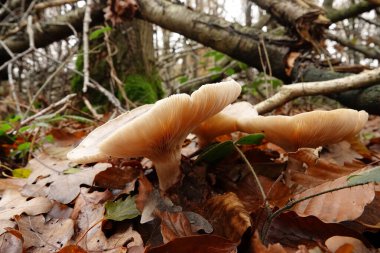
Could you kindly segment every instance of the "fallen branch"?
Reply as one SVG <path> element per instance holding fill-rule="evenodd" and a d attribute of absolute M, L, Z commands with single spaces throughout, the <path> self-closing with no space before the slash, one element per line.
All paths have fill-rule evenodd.
<path fill-rule="evenodd" d="M 380 68 L 364 72 L 359 74 L 332 80 L 319 82 L 311 82 L 297 83 L 289 85 L 282 86 L 276 94 L 269 98 L 259 103 L 255 107 L 259 114 L 263 114 L 269 112 L 278 107 L 296 98 L 304 96 L 321 95 L 329 94 L 339 92 L 360 88 L 367 87 L 380 82 Z"/>

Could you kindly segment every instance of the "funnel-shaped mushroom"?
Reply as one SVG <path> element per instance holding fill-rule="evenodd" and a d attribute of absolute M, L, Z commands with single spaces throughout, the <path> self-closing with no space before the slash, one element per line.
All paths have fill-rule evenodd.
<path fill-rule="evenodd" d="M 114 133 L 115 129 L 119 128 L 143 114 L 147 112 L 153 105 L 150 104 L 139 107 L 127 112 L 120 115 L 116 118 L 98 127 L 94 130 L 74 149 L 67 154 L 67 158 L 72 161 L 79 163 L 89 163 L 94 162 L 105 161 L 110 157 L 99 150 L 99 143 L 104 139 Z"/>
<path fill-rule="evenodd" d="M 313 148 L 324 145 L 336 143 L 355 135 L 363 128 L 368 119 L 368 114 L 364 111 L 358 111 L 350 109 L 338 109 L 330 111 L 315 111 L 303 113 L 293 116 L 259 116 L 251 118 L 247 117 L 239 119 L 238 123 L 238 127 L 240 131 L 248 133 L 255 133 L 259 132 L 264 133 L 267 140 L 284 148 L 288 151 L 295 151 L 301 147 L 308 147 Z"/>
<path fill-rule="evenodd" d="M 234 81 L 227 81 L 227 82 L 205 85 L 191 95 L 183 94 L 174 95 L 159 101 L 147 112 L 132 121 L 117 129 L 99 144 L 101 152 L 108 155 L 116 157 L 146 157 L 152 160 L 155 166 L 158 177 L 161 190 L 165 191 L 178 181 L 181 173 L 179 168 L 181 155 L 180 151 L 183 142 L 187 135 L 199 124 L 203 121 L 219 112 L 238 97 L 241 91 L 240 85 Z"/>
<path fill-rule="evenodd" d="M 259 116 L 257 112 L 251 104 L 247 102 L 237 102 L 226 107 L 219 113 L 208 119 L 204 121 L 199 125 L 191 132 L 198 136 L 198 144 L 202 147 L 211 142 L 217 137 L 222 135 L 227 134 L 238 131 L 238 127 L 237 122 L 239 118 L 244 117 L 254 117 Z"/>

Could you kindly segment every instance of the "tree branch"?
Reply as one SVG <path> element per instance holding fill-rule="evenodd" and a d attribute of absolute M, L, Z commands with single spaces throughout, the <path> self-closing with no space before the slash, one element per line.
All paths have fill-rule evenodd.
<path fill-rule="evenodd" d="M 319 95 L 323 95 L 345 91 L 355 89 L 366 87 L 380 82 L 380 68 L 378 68 L 373 70 L 364 72 L 360 74 L 347 76 L 342 78 L 321 82 L 296 83 L 290 85 L 282 86 L 278 93 L 264 101 L 260 103 L 255 106 L 259 114 L 263 114 L 269 112 L 278 107 L 290 101 L 295 98 L 305 96 Z"/>
<path fill-rule="evenodd" d="M 367 12 L 380 6 L 368 1 L 363 1 L 352 5 L 347 8 L 338 10 L 334 9 L 329 9 L 326 14 L 326 15 L 330 20 L 333 23 L 335 23 L 342 20 L 355 17 L 365 12 Z"/>

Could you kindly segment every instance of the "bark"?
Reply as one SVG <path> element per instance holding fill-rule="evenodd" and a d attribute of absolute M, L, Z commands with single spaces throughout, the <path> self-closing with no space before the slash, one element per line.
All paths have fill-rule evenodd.
<path fill-rule="evenodd" d="M 365 12 L 367 12 L 380 6 L 375 4 L 368 1 L 363 1 L 352 5 L 347 8 L 338 10 L 332 9 L 329 10 L 326 14 L 329 19 L 333 23 L 344 20 L 344 19 L 353 18 Z"/>
<path fill-rule="evenodd" d="M 319 40 L 322 38 L 323 32 L 328 24 L 329 23 L 328 19 L 324 15 L 324 11 L 318 6 L 313 4 L 308 1 L 296 0 L 298 1 L 292 0 L 285 1 L 281 0 L 250 0 L 254 2 L 263 9 L 264 9 L 282 24 L 286 27 L 290 28 L 298 34 L 299 38 L 310 42 L 313 39 Z"/>

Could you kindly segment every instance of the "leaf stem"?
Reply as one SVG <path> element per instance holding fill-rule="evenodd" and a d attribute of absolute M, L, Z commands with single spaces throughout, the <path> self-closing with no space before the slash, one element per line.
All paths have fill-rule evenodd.
<path fill-rule="evenodd" d="M 236 144 L 234 142 L 234 147 L 243 159 L 244 161 L 251 171 L 253 175 L 256 182 L 256 184 L 262 196 L 262 198 L 265 204 L 265 207 L 269 210 L 270 210 L 269 205 L 266 194 L 263 188 L 255 171 L 253 167 L 248 160 L 244 154 Z"/>
<path fill-rule="evenodd" d="M 284 206 L 271 214 L 265 222 L 263 226 L 263 229 L 261 235 L 261 239 L 264 244 L 266 244 L 267 237 L 268 235 L 269 229 L 274 219 L 278 217 L 279 215 L 295 206 L 297 204 L 304 201 L 324 194 L 329 193 L 340 190 L 358 186 L 368 184 L 368 182 L 363 182 L 365 183 L 360 183 L 349 185 L 347 185 L 327 190 L 308 196 L 300 198 L 301 199 L 291 200 Z"/>

